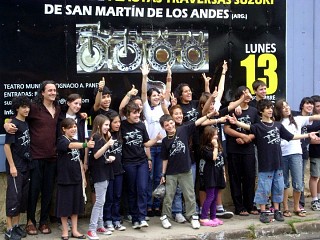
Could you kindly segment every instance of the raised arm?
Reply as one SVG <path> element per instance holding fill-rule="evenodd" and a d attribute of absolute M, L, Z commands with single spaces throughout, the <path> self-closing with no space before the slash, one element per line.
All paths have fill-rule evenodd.
<path fill-rule="evenodd" d="M 135 85 L 132 85 L 132 89 L 129 91 L 127 93 L 123 98 L 119 106 L 119 112 L 120 116 L 123 116 L 122 111 L 123 108 L 127 105 L 130 100 L 132 96 L 136 96 L 138 92 L 138 91 L 135 87 Z"/>
<path fill-rule="evenodd" d="M 210 94 L 210 85 L 209 87 L 210 83 L 209 85 L 211 78 L 212 77 L 207 77 L 205 73 L 202 73 L 202 76 L 204 80 L 205 89 L 204 90 L 205 92 L 209 92 Z"/>
<path fill-rule="evenodd" d="M 246 130 L 250 130 L 250 125 L 248 124 L 246 124 L 237 120 L 237 117 L 236 119 L 235 114 L 232 114 L 234 115 L 228 117 L 229 122 L 232 124 L 238 125 L 237 126 L 242 128 Z"/>
<path fill-rule="evenodd" d="M 171 90 L 172 80 L 172 75 L 171 66 L 168 62 L 167 66 L 167 70 L 166 85 L 166 90 L 164 96 L 164 97 L 168 102 L 170 99 Z"/>
<path fill-rule="evenodd" d="M 144 104 L 147 100 L 147 81 L 148 75 L 150 71 L 150 68 L 148 64 L 143 64 L 140 68 L 142 75 L 141 93 L 141 98 Z"/>
<path fill-rule="evenodd" d="M 99 81 L 98 86 L 98 91 L 95 98 L 94 107 L 93 105 L 94 111 L 98 111 L 100 109 L 100 105 L 102 96 L 103 89 L 105 85 L 105 80 L 103 76 L 102 79 Z"/>
<path fill-rule="evenodd" d="M 230 102 L 229 106 L 228 107 L 228 112 L 232 111 L 233 110 L 239 106 L 240 106 L 240 105 L 243 101 L 248 99 L 252 99 L 252 95 L 251 94 L 246 92 L 247 91 L 243 91 L 243 93 L 239 99 L 233 102 Z M 241 108 L 240 109 L 241 111 Z"/>
<path fill-rule="evenodd" d="M 216 86 L 214 91 L 207 100 L 203 107 L 202 112 L 202 116 L 206 114 L 208 111 L 209 113 L 210 106 L 213 101 L 215 101 L 215 99 L 218 93 L 217 91 L 217 87 Z"/>
<path fill-rule="evenodd" d="M 220 79 L 218 86 L 218 94 L 215 100 L 214 109 L 217 111 L 219 111 L 221 104 L 221 100 L 223 95 L 225 83 L 225 78 L 227 70 L 228 70 L 227 61 L 224 60 L 224 63 L 222 67 L 223 68 Z"/>

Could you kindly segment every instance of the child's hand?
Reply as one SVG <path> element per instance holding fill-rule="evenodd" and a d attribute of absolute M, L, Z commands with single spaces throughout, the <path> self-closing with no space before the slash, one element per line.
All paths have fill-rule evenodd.
<path fill-rule="evenodd" d="M 205 73 L 202 73 L 202 76 L 205 82 L 210 82 L 211 78 L 212 77 L 207 77 Z"/>
<path fill-rule="evenodd" d="M 95 143 L 91 138 L 87 143 L 87 147 L 90 148 L 94 148 Z"/>
<path fill-rule="evenodd" d="M 131 97 L 132 96 L 136 96 L 138 92 L 138 91 L 135 87 L 135 85 L 132 85 L 132 89 L 126 94 L 129 95 Z"/>
<path fill-rule="evenodd" d="M 224 64 L 222 66 L 223 70 L 222 73 L 225 74 L 227 72 L 228 68 L 227 62 L 228 61 L 224 60 Z"/>
<path fill-rule="evenodd" d="M 166 182 L 166 179 L 163 175 L 160 180 L 160 184 L 162 184 Z"/>
<path fill-rule="evenodd" d="M 176 99 L 173 93 L 170 94 L 171 106 L 173 106 L 177 105 L 177 97 Z"/>
<path fill-rule="evenodd" d="M 160 132 L 159 132 L 156 137 L 157 142 L 158 141 L 162 139 L 163 138 Z"/>
<path fill-rule="evenodd" d="M 107 143 L 109 148 L 110 147 L 113 146 L 115 141 L 115 139 L 114 141 L 111 137 Z"/>
<path fill-rule="evenodd" d="M 16 168 L 17 167 L 14 166 L 10 167 L 10 173 L 12 177 L 17 177 L 18 173 Z"/>
<path fill-rule="evenodd" d="M 218 142 L 216 137 L 214 136 L 211 141 L 212 146 L 214 147 L 218 147 Z"/>
<path fill-rule="evenodd" d="M 225 123 L 229 116 L 227 115 L 219 118 L 219 123 Z"/>
<path fill-rule="evenodd" d="M 235 114 L 231 115 L 233 116 L 228 116 L 228 121 L 232 124 L 236 124 L 237 122 L 237 117 L 236 119 Z"/>
<path fill-rule="evenodd" d="M 103 76 L 102 78 L 99 82 L 98 84 L 98 88 L 101 92 L 102 91 L 105 85 L 105 79 Z"/>
<path fill-rule="evenodd" d="M 149 74 L 150 70 L 149 64 L 143 64 L 140 68 L 141 71 L 143 76 L 147 76 Z"/>

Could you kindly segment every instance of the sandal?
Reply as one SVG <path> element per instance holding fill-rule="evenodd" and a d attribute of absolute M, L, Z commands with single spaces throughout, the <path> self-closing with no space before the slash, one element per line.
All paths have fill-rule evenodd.
<path fill-rule="evenodd" d="M 44 225 L 40 225 L 38 229 L 39 229 L 39 231 L 43 234 L 50 234 L 51 233 L 51 229 L 50 228 L 47 224 L 42 224 Z"/>
<path fill-rule="evenodd" d="M 284 210 L 283 212 L 283 216 L 286 217 L 291 217 L 292 215 L 290 211 L 288 210 Z"/>
<path fill-rule="evenodd" d="M 61 240 L 68 240 L 69 238 L 69 236 L 61 236 Z"/>
<path fill-rule="evenodd" d="M 257 210 L 253 210 L 249 212 L 251 213 L 249 214 L 255 215 L 259 215 L 259 212 Z"/>
<path fill-rule="evenodd" d="M 293 211 L 293 213 L 297 216 L 302 217 L 306 217 L 306 214 L 301 211 Z"/>
<path fill-rule="evenodd" d="M 249 213 L 245 210 L 241 211 L 240 211 L 239 215 L 242 216 L 249 216 Z"/>
<path fill-rule="evenodd" d="M 32 223 L 25 226 L 27 227 L 25 229 L 28 235 L 37 235 L 38 233 L 38 232 L 34 224 Z"/>

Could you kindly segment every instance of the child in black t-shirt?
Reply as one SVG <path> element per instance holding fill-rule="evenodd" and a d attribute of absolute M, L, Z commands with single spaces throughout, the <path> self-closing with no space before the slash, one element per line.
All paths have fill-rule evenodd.
<path fill-rule="evenodd" d="M 68 217 L 71 216 L 72 228 L 72 237 L 77 238 L 84 239 L 85 235 L 78 232 L 77 225 L 78 215 L 83 213 L 84 209 L 83 186 L 83 180 L 85 181 L 83 165 L 80 159 L 80 154 L 79 149 L 88 147 L 90 148 L 94 147 L 94 142 L 91 140 L 87 142 L 78 142 L 73 138 L 77 132 L 77 128 L 76 121 L 71 118 L 66 118 L 61 121 L 61 130 L 63 135 L 58 138 L 56 147 L 58 155 L 57 162 L 57 185 L 56 216 L 61 217 L 62 231 L 61 239 L 68 239 Z"/>
<path fill-rule="evenodd" d="M 163 167 L 161 182 L 162 183 L 166 182 L 166 194 L 164 198 L 162 210 L 162 216 L 160 219 L 164 228 L 167 229 L 171 227 L 171 224 L 166 216 L 171 217 L 173 199 L 178 185 L 180 186 L 185 200 L 186 210 L 186 216 L 191 222 L 193 228 L 196 229 L 200 228 L 200 224 L 196 215 L 196 203 L 194 190 L 194 186 L 191 168 L 191 159 L 189 145 L 189 139 L 194 134 L 196 127 L 209 118 L 214 113 L 210 113 L 194 122 L 189 122 L 182 125 L 178 128 L 175 127 L 175 123 L 172 117 L 168 114 L 163 115 L 160 119 L 161 126 L 166 130 L 167 136 L 162 140 L 161 157 L 163 161 Z"/>
<path fill-rule="evenodd" d="M 206 189 L 206 198 L 203 204 L 202 209 L 200 223 L 204 226 L 215 226 L 222 225 L 224 221 L 222 221 L 216 217 L 216 213 L 217 205 L 216 205 L 218 194 L 219 189 L 225 188 L 226 184 L 225 177 L 224 162 L 222 152 L 222 147 L 221 143 L 218 138 L 218 129 L 211 126 L 204 127 L 204 130 L 201 139 L 201 145 L 202 155 L 205 162 L 203 173 L 205 189 Z M 208 213 L 210 209 L 210 219 L 208 219 Z"/>
<path fill-rule="evenodd" d="M 250 125 L 241 122 L 237 120 L 234 114 L 229 119 L 230 122 L 246 130 L 250 130 L 254 134 L 258 152 L 258 186 L 255 195 L 254 202 L 260 205 L 261 212 L 260 217 L 260 221 L 264 223 L 271 222 L 266 211 L 266 206 L 270 193 L 271 193 L 275 211 L 274 216 L 275 220 L 280 221 L 284 221 L 283 215 L 279 209 L 279 203 L 283 202 L 284 182 L 281 166 L 281 149 L 280 144 L 282 138 L 288 141 L 295 139 L 300 139 L 310 137 L 317 140 L 315 133 L 303 134 L 291 134 L 281 123 L 273 121 L 273 105 L 271 101 L 262 98 L 257 104 L 257 109 L 261 117 L 261 121 Z"/>
<path fill-rule="evenodd" d="M 5 140 L 4 151 L 7 159 L 6 164 L 7 181 L 6 204 L 7 230 L 5 233 L 5 239 L 19 239 L 22 237 L 26 237 L 26 233 L 19 225 L 20 212 L 21 214 L 27 210 L 27 204 L 29 185 L 29 162 L 31 161 L 30 150 L 30 141 L 29 128 L 27 123 L 25 120 L 29 113 L 31 103 L 30 99 L 25 96 L 23 96 L 12 99 L 12 110 L 16 112 L 15 118 L 13 118 L 11 123 L 15 124 L 18 130 L 15 134 L 6 134 Z"/>

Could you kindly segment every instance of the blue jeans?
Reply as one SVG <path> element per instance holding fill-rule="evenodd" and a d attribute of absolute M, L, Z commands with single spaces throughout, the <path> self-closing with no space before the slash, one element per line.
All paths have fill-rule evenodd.
<path fill-rule="evenodd" d="M 110 180 L 109 183 L 106 196 L 106 201 L 104 205 L 103 212 L 103 220 L 106 221 L 110 221 L 114 222 L 122 220 L 121 219 L 120 210 L 120 206 L 122 190 L 123 178 L 123 174 L 119 174 L 121 175 L 115 175 L 113 180 Z"/>
<path fill-rule="evenodd" d="M 265 172 L 259 172 L 258 175 L 258 186 L 256 191 L 255 196 L 254 202 L 257 204 L 267 204 L 268 202 L 269 196 L 271 192 L 272 198 L 272 202 L 279 203 L 283 202 L 284 184 L 283 175 L 282 170 L 273 170 L 275 171 Z"/>
<path fill-rule="evenodd" d="M 299 192 L 303 191 L 302 174 L 303 166 L 303 162 L 302 155 L 300 154 L 290 154 L 292 155 L 282 156 L 282 166 L 284 181 L 285 189 L 289 188 L 290 187 L 289 174 L 289 170 L 291 175 L 292 181 L 292 186 L 294 190 L 294 191 Z"/>
<path fill-rule="evenodd" d="M 156 198 L 152 198 L 152 193 L 155 188 L 160 184 L 161 175 L 162 171 L 162 160 L 160 155 L 161 153 L 161 146 L 155 146 L 150 148 L 151 155 L 152 161 L 152 169 L 149 173 L 148 190 L 148 204 L 147 202 L 148 209 L 159 209 L 160 207 L 160 199 Z"/>
<path fill-rule="evenodd" d="M 182 191 L 178 184 L 174 198 L 172 204 L 172 214 L 174 215 L 178 213 L 183 213 L 183 206 L 182 195 Z M 194 163 L 191 165 L 191 169 L 193 180 L 194 185 L 195 187 L 196 173 L 196 163 Z M 196 206 L 196 211 L 198 210 L 198 206 Z"/>
<path fill-rule="evenodd" d="M 128 197 L 129 212 L 132 217 L 132 223 L 141 221 L 145 219 L 147 212 L 147 189 L 149 172 L 147 160 L 141 163 L 128 163 L 123 166 L 125 171 L 127 183 Z"/>
<path fill-rule="evenodd" d="M 96 200 L 92 209 L 91 218 L 90 216 L 89 230 L 92 231 L 96 231 L 97 228 L 103 227 L 103 207 L 105 202 L 106 194 L 108 186 L 108 180 L 104 180 L 106 181 L 94 183 L 94 185 L 96 196 Z"/>

